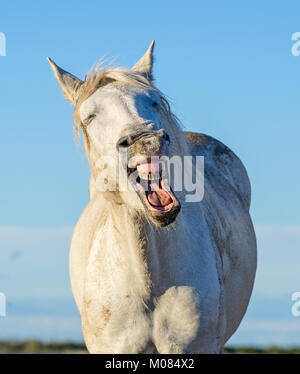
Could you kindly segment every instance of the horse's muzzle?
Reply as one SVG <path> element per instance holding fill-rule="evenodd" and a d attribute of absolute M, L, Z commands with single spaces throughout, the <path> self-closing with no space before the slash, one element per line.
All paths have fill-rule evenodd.
<path fill-rule="evenodd" d="M 161 227 L 166 226 L 173 222 L 180 210 L 180 204 L 169 185 L 168 177 L 165 171 L 164 161 L 159 158 L 163 155 L 165 157 L 168 153 L 168 145 L 170 142 L 170 138 L 164 129 L 156 131 L 143 131 L 121 137 L 117 144 L 117 148 L 120 152 L 125 150 L 126 152 L 128 177 L 131 183 L 134 187 L 144 206 L 148 216 L 155 225 Z"/>
<path fill-rule="evenodd" d="M 159 153 L 165 142 L 169 144 L 170 142 L 170 137 L 164 129 L 156 131 L 141 131 L 136 133 L 123 136 L 118 140 L 117 145 L 117 149 L 124 148 L 129 148 L 135 146 L 139 150 L 146 154 L 148 150 L 149 151 Z"/>

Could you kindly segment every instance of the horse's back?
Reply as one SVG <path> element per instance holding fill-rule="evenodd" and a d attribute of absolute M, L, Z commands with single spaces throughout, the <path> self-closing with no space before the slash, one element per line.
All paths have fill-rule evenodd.
<path fill-rule="evenodd" d="M 248 176 L 244 166 L 238 157 L 225 145 L 221 142 L 211 137 L 204 134 L 192 132 L 184 132 L 188 146 L 193 156 L 204 156 L 204 165 L 205 178 L 207 178 L 209 182 L 214 182 L 214 189 L 217 189 L 217 193 L 222 195 L 225 191 L 224 184 L 229 185 L 234 189 L 245 205 L 246 209 L 249 209 L 251 198 L 251 189 Z M 215 181 L 219 181 L 216 185 Z"/>

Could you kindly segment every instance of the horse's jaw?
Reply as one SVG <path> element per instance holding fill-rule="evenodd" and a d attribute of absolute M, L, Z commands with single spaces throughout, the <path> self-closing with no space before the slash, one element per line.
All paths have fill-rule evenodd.
<path fill-rule="evenodd" d="M 180 204 L 168 183 L 168 179 L 163 177 L 160 171 L 159 163 L 145 163 L 136 165 L 136 167 L 129 170 L 128 175 L 130 181 L 139 197 L 150 220 L 158 227 L 164 227 L 174 222 L 181 208 Z"/>

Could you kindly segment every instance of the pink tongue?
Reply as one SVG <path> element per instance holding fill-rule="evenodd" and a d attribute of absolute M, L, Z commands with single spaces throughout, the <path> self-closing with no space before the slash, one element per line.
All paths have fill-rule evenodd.
<path fill-rule="evenodd" d="M 152 182 L 148 192 L 147 193 L 147 198 L 150 204 L 155 207 L 163 207 L 167 206 L 172 203 L 172 200 L 169 193 L 163 189 L 158 187 L 158 185 Z"/>
<path fill-rule="evenodd" d="M 148 181 L 148 190 L 146 193 L 148 201 L 152 206 L 156 208 L 161 209 L 167 206 L 173 202 L 173 201 L 169 193 L 162 188 L 157 182 Z M 162 172 L 162 168 L 163 166 L 161 162 L 156 161 L 142 164 L 137 166 L 138 173 L 144 173 L 149 174 L 150 172 L 157 174 Z"/>

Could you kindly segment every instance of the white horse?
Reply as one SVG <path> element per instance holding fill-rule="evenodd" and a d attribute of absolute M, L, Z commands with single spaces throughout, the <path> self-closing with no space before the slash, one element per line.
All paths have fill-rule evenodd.
<path fill-rule="evenodd" d="M 225 343 L 237 329 L 246 311 L 253 286 L 256 269 L 256 239 L 249 213 L 250 199 L 250 186 L 246 170 L 236 155 L 222 143 L 206 135 L 182 131 L 165 98 L 153 83 L 152 69 L 154 41 L 147 52 L 131 70 L 116 68 L 97 69 L 83 81 L 57 66 L 52 60 L 48 59 L 65 96 L 75 107 L 74 121 L 77 134 L 82 129 L 86 152 L 91 167 L 90 200 L 76 226 L 72 240 L 70 258 L 70 270 L 73 293 L 82 319 L 82 331 L 89 353 L 221 353 Z M 204 198 L 191 202 L 191 192 L 184 188 L 176 193 L 168 185 L 168 173 L 164 171 L 161 156 L 176 157 L 181 160 L 186 156 L 204 156 Z M 120 188 L 119 178 L 123 170 L 128 181 L 129 189 Z M 117 175 L 110 166 L 105 160 L 116 160 Z M 120 156 L 121 150 L 127 157 L 125 167 Z M 199 171 L 194 161 L 192 173 Z M 176 165 L 174 175 L 181 171 Z M 158 161 L 152 161 L 152 157 L 160 157 Z M 104 190 L 101 181 L 109 187 Z"/>

